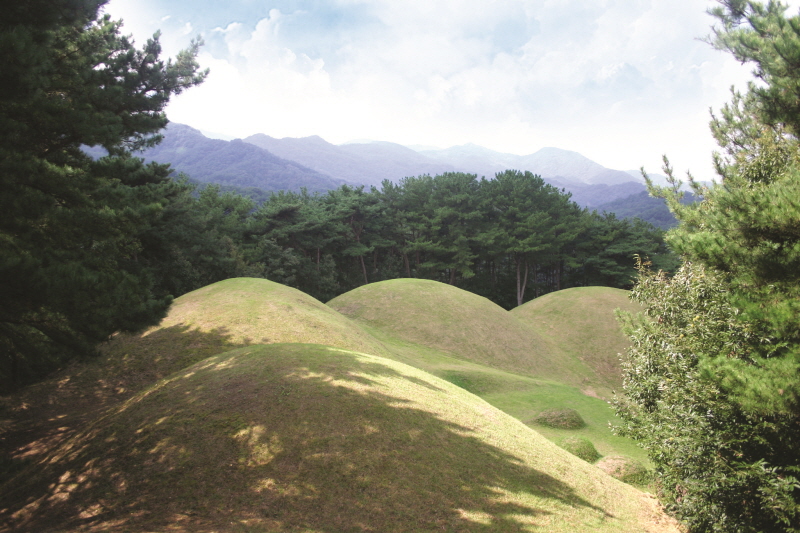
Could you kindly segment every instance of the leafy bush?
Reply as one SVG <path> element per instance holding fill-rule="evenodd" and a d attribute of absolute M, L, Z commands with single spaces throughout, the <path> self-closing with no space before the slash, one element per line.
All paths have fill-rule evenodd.
<path fill-rule="evenodd" d="M 592 443 L 592 442 L 585 438 L 572 436 L 571 437 L 567 437 L 558 442 L 559 446 L 567 451 L 589 463 L 593 463 L 598 460 L 601 456 Z"/>
<path fill-rule="evenodd" d="M 548 427 L 560 429 L 579 429 L 586 426 L 585 422 L 576 410 L 567 408 L 543 411 L 533 419 L 532 423 Z"/>

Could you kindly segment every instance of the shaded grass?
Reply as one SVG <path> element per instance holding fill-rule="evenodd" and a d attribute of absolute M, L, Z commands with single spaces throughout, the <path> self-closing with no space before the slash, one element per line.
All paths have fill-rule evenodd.
<path fill-rule="evenodd" d="M 128 531 L 170 530 L 175 531 L 528 531 L 539 527 L 549 531 L 646 531 L 652 524 L 653 502 L 634 489 L 614 480 L 549 443 L 532 430 L 465 391 L 418 369 L 377 357 L 317 345 L 279 344 L 242 348 L 204 360 L 157 383 L 66 440 L 34 468 L 27 469 L 0 485 L 0 518 L 17 530 Z"/>

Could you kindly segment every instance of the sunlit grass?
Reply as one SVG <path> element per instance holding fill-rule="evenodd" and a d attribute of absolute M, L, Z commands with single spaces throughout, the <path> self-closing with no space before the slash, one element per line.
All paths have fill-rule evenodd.
<path fill-rule="evenodd" d="M 554 442 L 572 434 L 590 439 L 602 455 L 625 455 L 647 464 L 646 453 L 629 439 L 613 435 L 608 425 L 619 422 L 608 402 L 613 384 L 618 380 L 609 369 L 618 368 L 617 355 L 628 345 L 613 317 L 614 306 L 630 307 L 626 291 L 602 287 L 588 287 L 555 292 L 530 302 L 510 313 L 483 298 L 451 286 L 426 280 L 401 279 L 367 285 L 332 300 L 328 305 L 350 317 L 391 352 L 389 357 L 427 371 L 479 396 L 503 411 L 526 423 Z M 531 422 L 539 412 L 559 408 L 574 408 L 586 422 L 586 427 L 572 430 L 542 427 Z M 456 311 L 464 318 L 459 327 L 452 326 Z M 506 350 L 517 354 L 516 359 L 507 356 Z M 495 331 L 496 336 L 483 332 Z"/>
<path fill-rule="evenodd" d="M 529 323 L 535 314 L 517 317 L 484 299 L 449 286 L 423 280 L 398 280 L 367 286 L 325 305 L 300 292 L 269 281 L 239 278 L 218 283 L 178 298 L 163 323 L 139 335 L 117 335 L 97 360 L 72 367 L 9 402 L 8 417 L 20 417 L 11 427 L 36 428 L 42 437 L 15 450 L 0 489 L 0 520 L 28 530 L 121 531 L 442 531 L 673 531 L 652 526 L 661 519 L 653 501 L 550 443 L 570 434 L 589 439 L 604 456 L 645 458 L 630 441 L 612 436 L 607 425 L 615 419 L 607 401 L 591 395 L 606 389 L 597 361 L 556 340 L 553 327 L 538 330 Z M 532 422 L 540 411 L 566 407 L 575 409 L 587 424 L 579 430 L 555 430 Z M 608 312 L 599 299 L 594 310 Z"/>
<path fill-rule="evenodd" d="M 553 445 L 533 430 L 461 388 L 413 367 L 378 357 L 318 345 L 276 344 L 247 347 L 206 359 L 135 396 L 60 446 L 45 467 L 17 476 L 3 516 L 15 527 L 29 530 L 118 528 L 125 531 L 174 530 L 228 530 L 233 522 L 264 531 L 534 531 L 573 532 L 578 524 L 596 531 L 643 531 L 652 503 L 644 495 Z M 42 496 L 32 501 L 23 496 L 38 493 Z"/>

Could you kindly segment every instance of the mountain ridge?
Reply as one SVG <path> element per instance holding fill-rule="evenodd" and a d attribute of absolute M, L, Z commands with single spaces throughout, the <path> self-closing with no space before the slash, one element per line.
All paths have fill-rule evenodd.
<path fill-rule="evenodd" d="M 499 152 L 473 144 L 458 145 L 443 149 L 415 149 L 395 143 L 382 141 L 362 142 L 335 145 L 316 135 L 299 138 L 284 137 L 280 139 L 261 133 L 241 139 L 225 140 L 208 138 L 200 130 L 178 123 L 171 123 L 163 132 L 164 138 L 162 143 L 141 153 L 145 160 L 171 164 L 176 173 L 184 173 L 196 181 L 243 187 L 253 187 L 268 191 L 287 190 L 298 191 L 304 188 L 310 192 L 325 192 L 345 184 L 353 186 L 380 187 L 384 180 L 396 182 L 406 177 L 441 174 L 447 172 L 463 172 L 489 178 L 507 169 L 527 171 L 540 175 L 547 183 L 572 194 L 572 199 L 582 207 L 594 208 L 645 191 L 644 181 L 628 172 L 606 168 L 575 151 L 552 147 L 545 147 L 531 154 L 519 155 Z"/>

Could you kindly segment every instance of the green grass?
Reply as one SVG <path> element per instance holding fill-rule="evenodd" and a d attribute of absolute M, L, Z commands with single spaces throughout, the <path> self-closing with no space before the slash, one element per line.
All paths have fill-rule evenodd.
<path fill-rule="evenodd" d="M 381 355 L 387 354 L 385 348 L 375 339 L 350 320 L 303 292 L 265 279 L 235 278 L 212 284 L 177 298 L 160 324 L 139 334 L 118 334 L 102 348 L 103 357 L 88 364 L 75 365 L 56 378 L 60 395 L 69 394 L 73 401 L 80 397 L 87 402 L 94 402 L 109 396 L 125 397 L 158 380 L 208 357 L 237 347 L 255 344 L 286 343 L 315 343 Z M 53 388 L 52 381 L 31 389 L 27 403 L 34 404 Z"/>
<path fill-rule="evenodd" d="M 558 445 L 572 454 L 589 463 L 593 463 L 598 460 L 601 456 L 596 449 L 590 440 L 582 437 L 569 436 L 562 439 L 558 442 Z"/>
<path fill-rule="evenodd" d="M 532 328 L 548 345 L 549 349 L 558 354 L 562 360 L 580 361 L 592 371 L 583 377 L 582 389 L 604 398 L 610 398 L 612 390 L 621 388 L 621 374 L 618 355 L 627 349 L 629 342 L 622 333 L 614 315 L 614 310 L 618 308 L 633 312 L 641 311 L 640 307 L 628 299 L 628 291 L 606 287 L 576 287 L 547 294 L 512 310 L 511 314 Z"/>
<path fill-rule="evenodd" d="M 613 435 L 608 425 L 620 423 L 607 401 L 598 397 L 597 390 L 610 397 L 609 379 L 598 376 L 598 371 L 581 360 L 582 355 L 573 348 L 575 341 L 558 342 L 552 332 L 556 324 L 568 323 L 570 318 L 564 314 L 564 308 L 578 315 L 580 326 L 588 334 L 581 334 L 584 343 L 591 344 L 593 338 L 598 340 L 604 361 L 616 360 L 616 354 L 627 346 L 613 318 L 613 305 L 627 304 L 627 291 L 598 287 L 566 290 L 543 296 L 545 306 L 535 300 L 519 308 L 525 312 L 508 312 L 483 298 L 451 286 L 427 280 L 401 279 L 366 285 L 334 299 L 327 304 L 352 319 L 381 343 L 390 353 L 391 358 L 427 371 L 479 396 L 498 408 L 529 425 L 554 442 L 573 433 L 593 441 L 602 455 L 623 455 L 648 464 L 645 452 L 628 439 Z M 586 422 L 586 427 L 576 430 L 541 427 L 532 420 L 543 411 L 574 408 Z M 566 325 L 559 325 L 559 333 L 569 337 L 571 329 Z M 544 318 L 547 309 L 556 309 L 557 318 Z M 516 357 L 491 356 L 509 349 Z M 465 318 L 457 328 L 452 326 L 459 314 Z M 542 322 L 535 328 L 532 322 Z M 603 329 L 614 328 L 610 333 Z"/>
<path fill-rule="evenodd" d="M 571 408 L 546 409 L 533 418 L 532 422 L 538 425 L 554 428 L 563 429 L 580 429 L 586 426 L 586 423 L 577 411 Z"/>
<path fill-rule="evenodd" d="M 653 524 L 662 519 L 651 498 L 609 481 L 600 471 L 551 444 L 568 436 L 591 440 L 603 456 L 628 457 L 617 461 L 646 463 L 645 455 L 629 440 L 612 436 L 607 425 L 616 421 L 608 402 L 592 396 L 596 370 L 533 325 L 484 299 L 449 286 L 422 280 L 398 280 L 362 287 L 325 305 L 298 291 L 266 280 L 240 278 L 217 283 L 178 298 L 163 323 L 139 335 L 117 335 L 105 348 L 102 358 L 73 366 L 14 397 L 3 399 L 3 449 L 9 457 L 0 489 L 0 530 L 118 531 L 443 531 L 585 531 L 675 531 Z M 579 429 L 546 428 L 533 422 L 543 410 L 574 409 L 587 425 Z"/>
<path fill-rule="evenodd" d="M 541 382 L 538 387 L 528 389 L 494 393 L 483 396 L 485 400 L 507 413 L 525 422 L 541 434 L 552 441 L 556 442 L 568 436 L 580 436 L 591 440 L 602 455 L 621 455 L 628 456 L 644 463 L 649 463 L 645 452 L 630 439 L 616 436 L 611 431 L 609 426 L 621 423 L 607 402 L 581 393 L 580 389 L 553 382 Z M 575 409 L 586 423 L 585 427 L 578 429 L 564 429 L 547 427 L 535 423 L 535 419 L 542 411 L 562 409 L 566 408 Z"/>
<path fill-rule="evenodd" d="M 275 344 L 242 348 L 205 359 L 139 393 L 57 446 L 43 464 L 26 469 L 0 487 L 3 504 L 0 517 L 17 530 L 100 531 L 421 531 L 645 531 L 654 512 L 653 500 L 553 445 L 531 429 L 459 387 L 410 366 L 387 359 L 319 345 Z"/>
<path fill-rule="evenodd" d="M 581 361 L 562 359 L 541 336 L 529 325 L 487 299 L 449 285 L 433 281 L 407 278 L 380 282 L 362 286 L 331 300 L 328 305 L 361 325 L 369 326 L 396 341 L 420 345 L 446 353 L 459 359 L 506 371 L 577 384 L 589 371 Z"/>

